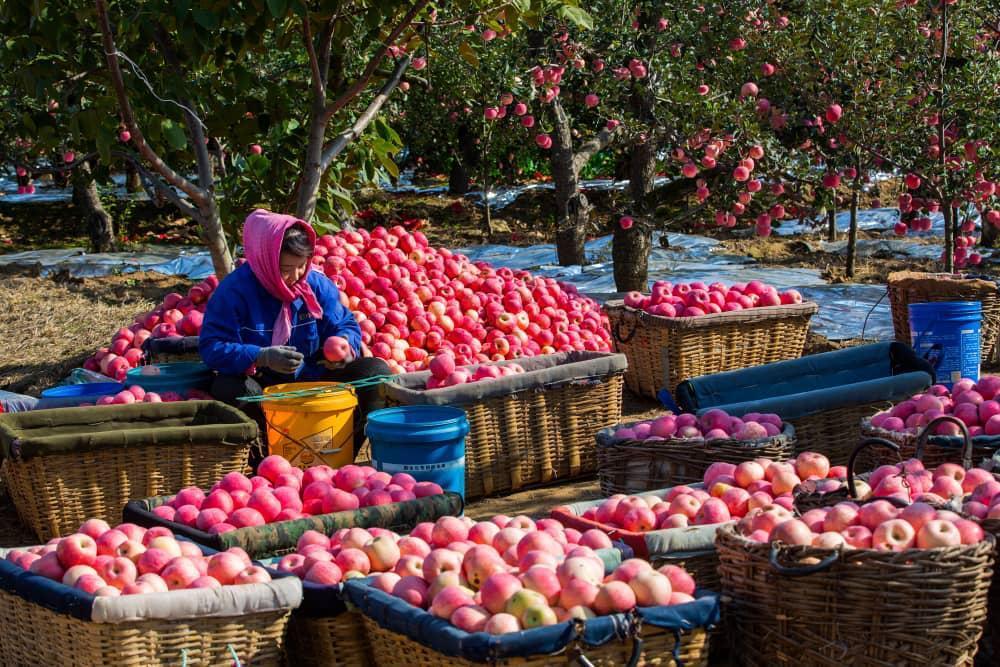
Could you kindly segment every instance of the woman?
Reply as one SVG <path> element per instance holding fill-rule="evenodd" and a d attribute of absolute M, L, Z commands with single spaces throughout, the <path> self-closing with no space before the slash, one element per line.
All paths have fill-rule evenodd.
<path fill-rule="evenodd" d="M 301 381 L 350 381 L 391 373 L 388 366 L 382 359 L 361 357 L 361 329 L 349 309 L 341 303 L 338 288 L 320 271 L 311 271 L 316 234 L 310 225 L 294 217 L 257 209 L 245 220 L 242 240 L 247 261 L 221 281 L 207 304 L 199 340 L 199 351 L 204 362 L 218 373 L 210 392 L 216 399 L 239 407 L 263 425 L 263 415 L 258 404 L 237 401 L 240 396 L 261 394 L 263 387 L 281 383 Z M 355 454 L 364 441 L 363 424 L 368 411 L 382 407 L 378 385 L 357 391 L 359 405 L 355 415 Z M 348 341 L 351 353 L 342 362 L 327 362 L 322 353 L 324 341 L 331 336 L 340 336 Z"/>

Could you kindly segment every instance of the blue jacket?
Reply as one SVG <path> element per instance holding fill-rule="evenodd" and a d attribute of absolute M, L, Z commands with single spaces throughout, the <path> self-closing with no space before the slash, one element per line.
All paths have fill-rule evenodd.
<path fill-rule="evenodd" d="M 221 374 L 236 375 L 244 374 L 255 362 L 261 348 L 270 346 L 273 326 L 282 304 L 262 287 L 248 264 L 244 263 L 220 282 L 207 304 L 199 340 L 199 351 L 204 363 Z M 304 355 L 305 361 L 296 374 L 297 379 L 307 380 L 321 378 L 325 369 L 316 362 L 321 358 L 323 342 L 330 336 L 342 336 L 349 342 L 356 357 L 360 356 L 361 333 L 359 325 L 350 310 L 341 304 L 338 289 L 321 271 L 311 271 L 306 278 L 324 313 L 318 321 L 311 316 L 300 298 L 291 303 L 292 333 L 287 345 L 294 347 Z"/>

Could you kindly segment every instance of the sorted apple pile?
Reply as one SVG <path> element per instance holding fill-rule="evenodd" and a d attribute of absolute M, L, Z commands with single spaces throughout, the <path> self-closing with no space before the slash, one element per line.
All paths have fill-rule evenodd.
<path fill-rule="evenodd" d="M 597 529 L 582 533 L 548 518 L 535 521 L 525 516 L 511 517 L 500 515 L 479 523 L 465 517 L 447 517 L 419 524 L 404 538 L 381 528 L 340 530 L 331 538 L 310 530 L 299 539 L 297 552 L 283 557 L 277 568 L 297 574 L 308 582 L 331 585 L 350 578 L 375 575 L 371 585 L 450 622 L 464 631 L 499 634 L 554 624 L 567 620 L 628 611 L 634 607 L 680 604 L 693 600 L 695 581 L 682 567 L 668 565 L 655 571 L 647 561 L 633 559 L 623 562 L 611 575 L 604 577 L 604 565 L 593 549 L 612 547 L 609 537 Z"/>
<path fill-rule="evenodd" d="M 198 546 L 191 542 L 176 539 L 172 532 L 163 526 L 146 529 L 131 523 L 124 523 L 112 528 L 104 520 L 92 519 L 82 523 L 77 533 L 61 538 L 53 538 L 46 545 L 8 551 L 6 560 L 31 572 L 97 596 L 112 596 L 129 595 L 269 582 L 271 577 L 267 570 L 253 563 L 245 552 L 237 547 L 205 557 Z"/>
<path fill-rule="evenodd" d="M 348 465 L 335 470 L 327 465 L 317 465 L 304 470 L 294 467 L 280 455 L 270 455 L 259 464 L 256 477 L 248 477 L 238 472 L 229 472 L 206 493 L 198 487 L 189 487 L 181 490 L 166 504 L 154 508 L 153 513 L 164 520 L 177 522 L 215 535 L 240 528 L 298 519 L 304 517 L 410 500 L 444 493 L 440 486 L 431 482 L 418 482 L 406 473 L 388 474 L 367 466 Z"/>
<path fill-rule="evenodd" d="M 362 329 L 362 341 L 372 356 L 385 359 L 395 373 L 425 369 L 431 356 L 440 351 L 452 351 L 459 366 L 571 350 L 610 351 L 610 335 L 606 317 L 596 302 L 578 293 L 574 286 L 507 268 L 495 269 L 484 262 L 474 262 L 445 248 L 432 248 L 422 233 L 399 227 L 349 230 L 319 237 L 312 260 L 314 269 L 323 271 L 340 289 L 342 302 L 353 312 Z M 121 380 L 129 368 L 139 365 L 141 343 L 151 336 L 155 338 L 199 334 L 205 303 L 219 282 L 213 275 L 190 289 L 187 297 L 170 293 L 155 310 L 137 316 L 135 324 L 117 331 L 109 348 L 101 348 L 84 366 Z"/>
<path fill-rule="evenodd" d="M 142 345 L 149 338 L 165 338 L 181 336 L 195 336 L 199 334 L 202 326 L 204 310 L 208 300 L 218 284 L 218 279 L 212 275 L 189 289 L 187 296 L 176 293 L 168 293 L 161 304 L 154 310 L 137 315 L 133 324 L 119 329 L 114 335 L 109 347 L 101 348 L 82 365 L 85 369 L 101 373 L 120 382 L 125 380 L 128 369 L 139 366 L 142 356 Z"/>
<path fill-rule="evenodd" d="M 721 462 L 712 463 L 703 475 L 704 490 L 684 485 L 673 487 L 662 497 L 651 494 L 636 496 L 614 495 L 583 513 L 582 518 L 600 523 L 604 526 L 636 532 L 722 523 L 743 517 L 753 510 L 778 505 L 790 511 L 793 506 L 792 490 L 803 481 L 846 476 L 846 469 L 842 466 L 831 467 L 825 455 L 812 452 L 803 452 L 790 462 L 776 462 L 763 458 L 743 462 L 737 465 Z"/>
<path fill-rule="evenodd" d="M 789 290 L 779 293 L 777 289 L 756 279 L 746 283 L 738 283 L 728 286 L 718 282 L 707 285 L 701 281 L 673 284 L 667 281 L 654 281 L 649 296 L 638 292 L 628 292 L 623 300 L 626 306 L 664 317 L 691 317 L 723 312 L 737 311 L 759 307 L 802 303 L 802 296 L 797 290 Z"/>
<path fill-rule="evenodd" d="M 886 411 L 880 412 L 871 418 L 871 426 L 894 432 L 916 432 L 935 418 L 945 415 L 953 416 L 967 425 L 971 437 L 982 435 L 1000 435 L 1000 381 L 999 376 L 982 376 L 978 382 L 968 379 L 962 379 L 955 383 L 950 391 L 943 385 L 935 385 L 929 388 L 926 393 L 917 394 Z M 949 422 L 942 422 L 935 427 L 935 435 L 960 435 L 959 425 Z"/>
<path fill-rule="evenodd" d="M 778 415 L 772 414 L 749 413 L 740 418 L 734 417 L 719 409 L 709 409 L 701 417 L 688 413 L 663 415 L 654 419 L 643 421 L 615 430 L 611 438 L 617 440 L 657 441 L 671 439 L 698 439 L 713 440 L 722 439 L 755 440 L 778 435 L 782 428 L 782 420 Z"/>
<path fill-rule="evenodd" d="M 193 389 L 182 394 L 172 391 L 160 393 L 145 391 L 140 385 L 133 385 L 114 395 L 101 397 L 95 402 L 80 402 L 77 407 L 109 405 L 130 404 L 139 402 L 152 403 L 178 402 L 188 400 L 211 400 L 212 396 L 204 391 Z"/>
<path fill-rule="evenodd" d="M 812 509 L 796 519 L 788 509 L 777 505 L 753 510 L 741 519 L 738 525 L 739 531 L 750 540 L 765 543 L 775 541 L 790 545 L 810 545 L 828 548 L 873 549 L 879 551 L 901 551 L 913 548 L 925 549 L 978 543 L 984 539 L 984 532 L 978 523 L 947 510 L 938 510 L 925 502 L 916 502 L 903 509 L 898 509 L 887 500 L 880 499 L 861 505 L 845 501 L 832 507 Z"/>
<path fill-rule="evenodd" d="M 501 365 L 487 364 L 480 364 L 474 372 L 457 366 L 455 356 L 450 352 L 441 352 L 432 358 L 429 363 L 429 369 L 431 374 L 426 383 L 425 388 L 429 390 L 492 379 L 518 374 L 525 373 L 525 369 L 519 364 L 514 363 Z"/>

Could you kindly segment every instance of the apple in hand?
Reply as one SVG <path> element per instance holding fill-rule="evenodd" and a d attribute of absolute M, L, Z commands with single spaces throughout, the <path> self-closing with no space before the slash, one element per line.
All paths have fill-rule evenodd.
<path fill-rule="evenodd" d="M 323 347 L 323 353 L 326 360 L 332 362 L 350 361 L 353 355 L 351 347 L 347 340 L 340 336 L 330 336 L 325 341 Z"/>

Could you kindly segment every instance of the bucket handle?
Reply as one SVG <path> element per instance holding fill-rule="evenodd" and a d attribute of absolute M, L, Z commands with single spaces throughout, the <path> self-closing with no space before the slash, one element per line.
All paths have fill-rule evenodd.
<path fill-rule="evenodd" d="M 898 455 L 900 450 L 899 446 L 895 443 L 883 438 L 875 437 L 869 437 L 860 443 L 852 452 L 849 458 L 847 468 L 847 489 L 851 498 L 858 499 L 857 491 L 855 487 L 855 462 L 860 453 L 865 450 L 874 446 L 879 446 L 889 449 Z"/>
<path fill-rule="evenodd" d="M 771 567 L 779 574 L 790 577 L 806 576 L 827 570 L 840 558 L 841 551 L 838 549 L 820 561 L 819 563 L 805 566 L 785 566 L 778 562 L 778 557 L 780 550 L 779 543 L 775 542 L 770 545 L 769 560 Z"/>
<path fill-rule="evenodd" d="M 973 445 L 971 437 L 967 427 L 965 423 L 951 415 L 941 415 L 930 421 L 921 431 L 917 436 L 915 454 L 915 458 L 920 459 L 922 458 L 923 449 L 932 433 L 932 427 L 945 422 L 956 424 L 959 428 L 963 442 L 962 465 L 967 470 L 973 467 Z"/>

